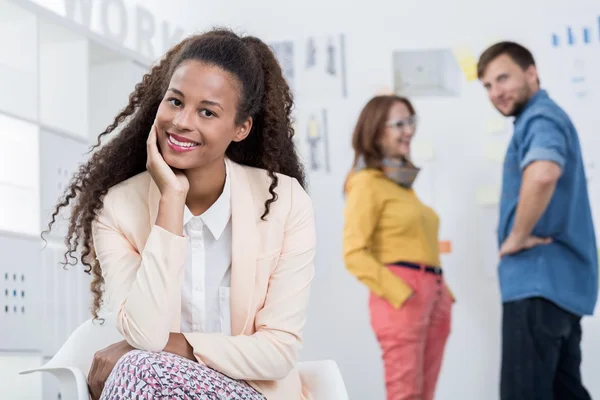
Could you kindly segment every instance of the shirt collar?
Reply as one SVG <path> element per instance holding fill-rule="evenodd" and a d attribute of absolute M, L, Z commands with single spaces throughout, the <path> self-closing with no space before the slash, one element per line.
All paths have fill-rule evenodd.
<path fill-rule="evenodd" d="M 231 199 L 230 178 L 229 169 L 226 162 L 226 175 L 225 182 L 222 193 L 212 206 L 199 216 L 194 216 L 186 205 L 184 211 L 184 225 L 186 224 L 195 218 L 200 218 L 202 221 L 208 228 L 215 239 L 219 239 L 226 227 L 231 216 Z"/>
<path fill-rule="evenodd" d="M 540 100 L 546 98 L 548 98 L 548 94 L 546 90 L 542 89 L 540 89 L 535 93 L 533 94 L 529 100 L 528 100 L 523 108 L 517 117 L 521 115 L 527 109 Z"/>

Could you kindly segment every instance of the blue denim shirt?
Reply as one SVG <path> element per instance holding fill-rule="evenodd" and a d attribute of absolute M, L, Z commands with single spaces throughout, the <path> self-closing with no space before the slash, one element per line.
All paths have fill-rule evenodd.
<path fill-rule="evenodd" d="M 548 299 L 563 308 L 578 315 L 592 315 L 596 303 L 598 292 L 598 258 L 595 235 L 589 201 L 585 174 L 577 131 L 569 117 L 548 95 L 546 91 L 540 90 L 529 101 L 514 121 L 514 134 L 508 147 L 504 162 L 498 233 L 498 245 L 502 243 L 511 231 L 514 223 L 523 171 L 530 163 L 539 160 L 553 161 L 561 167 L 562 173 L 551 201 L 532 232 L 535 236 L 552 238 L 552 244 L 540 246 L 501 258 L 498 270 L 503 302 L 538 296 Z"/>

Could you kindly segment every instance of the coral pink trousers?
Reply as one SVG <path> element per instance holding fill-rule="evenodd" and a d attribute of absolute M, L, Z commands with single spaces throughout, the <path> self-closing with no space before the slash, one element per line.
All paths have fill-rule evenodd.
<path fill-rule="evenodd" d="M 450 332 L 451 320 L 452 297 L 446 287 L 442 276 L 419 270 L 396 266 L 387 267 L 412 287 L 415 293 L 398 309 L 393 308 L 387 301 L 371 293 L 369 303 L 371 324 L 381 348 L 384 365 L 387 400 L 433 400 L 435 389 L 441 366 L 446 342 Z"/>

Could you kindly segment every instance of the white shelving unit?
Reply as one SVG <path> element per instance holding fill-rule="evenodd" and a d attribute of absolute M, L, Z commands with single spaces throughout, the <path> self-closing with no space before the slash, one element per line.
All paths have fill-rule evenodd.
<path fill-rule="evenodd" d="M 10 2 L 4 0 L 0 2 L 0 42 L 2 50 L 0 54 L 0 110 L 10 115 L 33 121 L 37 120 L 38 112 L 38 66 L 37 21 L 36 16 L 16 6 Z"/>
<path fill-rule="evenodd" d="M 0 251 L 0 327 L 9 327 L 0 331 L 0 371 L 10 367 L 4 362 L 22 356 L 21 362 L 29 366 L 38 365 L 53 355 L 76 327 L 90 316 L 91 293 L 89 287 L 90 279 L 81 265 L 62 268 L 68 212 L 61 214 L 44 248 L 40 233 L 46 229 L 51 213 L 77 168 L 86 158 L 90 147 L 128 101 L 129 95 L 148 69 L 133 52 L 101 39 L 68 21 L 16 1 L 0 0 L 0 130 Z M 56 385 L 37 378 L 14 376 L 13 387 L 27 387 L 27 398 L 57 399 Z M 10 398 L 3 395 L 4 388 L 0 386 L 0 398 Z"/>
<path fill-rule="evenodd" d="M 39 128 L 35 124 L 0 114 L 0 140 L 2 144 L 0 148 L 0 230 L 20 233 L 30 235 L 36 235 L 39 231 L 39 169 Z"/>
<path fill-rule="evenodd" d="M 39 104 L 40 108 L 39 119 L 40 124 L 69 134 L 84 140 L 88 135 L 88 125 L 89 49 L 90 45 L 87 39 L 66 29 L 48 22 L 39 21 L 39 70 L 40 74 L 39 95 Z"/>

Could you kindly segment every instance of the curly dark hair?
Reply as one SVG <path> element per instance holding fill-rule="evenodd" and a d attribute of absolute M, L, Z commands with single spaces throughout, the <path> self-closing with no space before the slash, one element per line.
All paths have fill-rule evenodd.
<path fill-rule="evenodd" d="M 226 156 L 237 163 L 267 170 L 272 182 L 269 188 L 271 198 L 266 201 L 263 219 L 268 215 L 271 204 L 277 200 L 276 188 L 278 184 L 277 173 L 293 177 L 305 188 L 305 173 L 294 146 L 292 120 L 293 96 L 275 56 L 269 47 L 260 39 L 250 36 L 241 37 L 229 29 L 216 28 L 205 33 L 188 37 L 168 51 L 158 64 L 154 66 L 135 87 L 128 104 L 99 137 L 91 151 L 99 147 L 79 168 L 55 208 L 47 229 L 42 233 L 42 237 L 51 230 L 61 209 L 71 204 L 69 228 L 65 240 L 67 248 L 62 265 L 78 265 L 78 252 L 86 272 L 92 275 L 91 288 L 93 299 L 91 313 L 96 320 L 101 306 L 104 280 L 93 248 L 92 225 L 103 206 L 103 198 L 110 188 L 146 170 L 146 141 L 161 101 L 167 89 L 172 75 L 179 65 L 186 60 L 195 60 L 217 66 L 237 77 L 241 85 L 240 101 L 236 116 L 237 124 L 252 116 L 253 124 L 249 137 L 240 142 L 232 142 L 226 151 Z M 121 125 L 122 129 L 109 141 L 101 146 L 103 136 L 110 134 Z"/>

